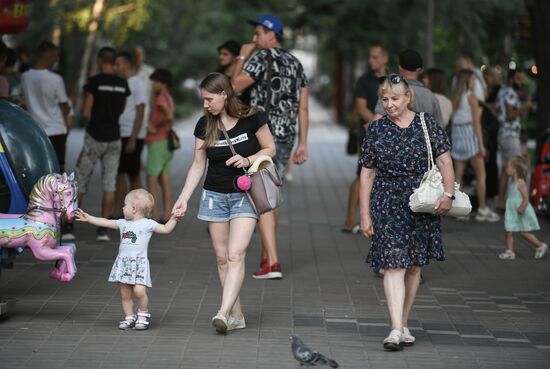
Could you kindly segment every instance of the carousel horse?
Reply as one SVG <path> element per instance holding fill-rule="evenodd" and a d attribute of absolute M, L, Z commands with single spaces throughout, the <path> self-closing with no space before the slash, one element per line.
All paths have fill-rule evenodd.
<path fill-rule="evenodd" d="M 50 274 L 51 278 L 66 282 L 70 281 L 76 273 L 76 265 L 74 259 L 76 248 L 75 244 L 60 244 L 61 220 L 64 218 L 70 221 L 74 216 L 74 212 L 77 208 L 77 199 L 78 189 L 73 173 L 69 177 L 65 172 L 63 175 L 57 174 L 49 174 L 40 178 L 34 186 L 29 196 L 29 203 L 25 214 L 0 214 L 0 248 L 14 248 L 29 247 L 36 259 L 44 261 L 56 260 L 56 266 Z"/>

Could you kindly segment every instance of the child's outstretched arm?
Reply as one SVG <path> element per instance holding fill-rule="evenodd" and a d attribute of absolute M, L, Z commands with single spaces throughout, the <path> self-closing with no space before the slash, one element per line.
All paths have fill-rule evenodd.
<path fill-rule="evenodd" d="M 167 234 L 171 233 L 174 229 L 177 223 L 176 217 L 173 214 L 166 224 L 159 224 L 155 227 L 154 232 L 156 233 L 163 234 Z"/>
<path fill-rule="evenodd" d="M 522 196 L 522 201 L 520 205 L 517 209 L 518 214 L 523 214 L 525 211 L 529 199 L 527 186 L 525 181 L 520 179 L 518 181 L 518 188 Z"/>
<path fill-rule="evenodd" d="M 100 227 L 104 227 L 114 229 L 119 229 L 119 227 L 116 220 L 113 220 L 100 217 L 95 217 L 90 215 L 79 208 L 75 213 L 75 217 L 77 221 L 86 222 L 94 225 Z"/>

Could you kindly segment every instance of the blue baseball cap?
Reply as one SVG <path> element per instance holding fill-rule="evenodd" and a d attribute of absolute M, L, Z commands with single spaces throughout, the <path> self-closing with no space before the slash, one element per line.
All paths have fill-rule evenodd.
<path fill-rule="evenodd" d="M 254 20 L 248 20 L 248 23 L 255 26 L 261 25 L 277 34 L 277 35 L 282 36 L 283 34 L 283 25 L 281 21 L 277 16 L 270 14 L 265 14 L 260 17 L 258 21 Z"/>

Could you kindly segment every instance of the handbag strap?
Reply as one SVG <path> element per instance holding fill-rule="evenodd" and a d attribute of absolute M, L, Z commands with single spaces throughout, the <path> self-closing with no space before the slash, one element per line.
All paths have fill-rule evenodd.
<path fill-rule="evenodd" d="M 232 143 L 230 138 L 224 125 L 220 120 L 219 124 L 224 135 L 232 153 L 234 156 L 237 155 L 237 154 Z M 242 168 L 245 174 L 248 174 L 247 170 L 244 167 Z"/>
<path fill-rule="evenodd" d="M 421 124 L 423 131 L 427 147 L 428 157 L 428 171 L 430 171 L 435 165 L 433 157 L 433 153 L 432 151 L 430 139 L 425 121 L 424 112 L 420 112 L 420 116 Z"/>

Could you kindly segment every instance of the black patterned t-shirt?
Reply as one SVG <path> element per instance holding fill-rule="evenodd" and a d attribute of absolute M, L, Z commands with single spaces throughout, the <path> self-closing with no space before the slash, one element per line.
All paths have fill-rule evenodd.
<path fill-rule="evenodd" d="M 269 126 L 275 142 L 282 143 L 293 143 L 296 135 L 296 128 L 299 106 L 300 89 L 307 86 L 308 82 L 303 67 L 297 58 L 284 49 L 274 48 L 270 49 L 262 49 L 252 57 L 244 67 L 244 72 L 254 79 L 255 83 L 251 88 L 250 105 L 266 109 L 267 89 L 269 84 L 271 89 L 271 106 L 269 110 Z M 272 56 L 271 83 L 267 81 L 268 54 Z"/>

